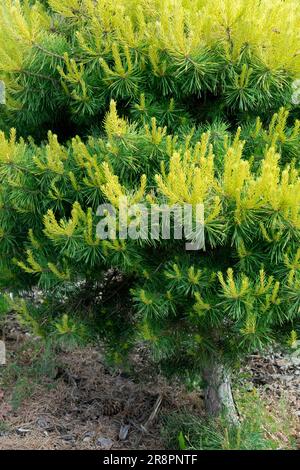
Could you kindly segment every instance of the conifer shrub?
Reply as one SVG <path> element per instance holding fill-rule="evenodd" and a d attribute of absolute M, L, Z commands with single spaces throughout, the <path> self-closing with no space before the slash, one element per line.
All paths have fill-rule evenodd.
<path fill-rule="evenodd" d="M 155 0 L 107 0 L 94 2 L 89 0 L 51 0 L 47 2 L 10 0 L 2 0 L 0 14 L 0 77 L 6 84 L 6 108 L 2 116 L 8 126 L 16 127 L 21 135 L 44 138 L 50 128 L 65 138 L 80 133 L 88 134 L 99 129 L 111 98 L 119 102 L 123 113 L 146 120 L 155 115 L 163 125 L 176 126 L 183 122 L 190 123 L 221 118 L 236 124 L 260 112 L 262 118 L 267 118 L 282 105 L 290 103 L 293 79 L 298 77 L 300 69 L 299 46 L 299 4 L 294 0 L 239 0 L 234 3 L 230 0 L 191 0 L 187 1 Z M 146 96 L 140 101 L 141 92 Z"/>
<path fill-rule="evenodd" d="M 299 71 L 299 7 L 296 1 L 225 1 L 92 1 L 86 0 L 35 2 L 4 0 L 1 7 L 0 26 L 0 79 L 5 83 L 6 104 L 1 104 L 0 165 L 0 284 L 2 291 L 16 293 L 14 306 L 22 320 L 43 336 L 102 338 L 115 361 L 120 362 L 137 342 L 146 342 L 163 370 L 186 376 L 193 374 L 204 379 L 207 410 L 212 416 L 225 410 L 233 423 L 237 418 L 230 386 L 230 372 L 244 355 L 279 341 L 294 348 L 298 345 L 300 300 L 300 191 L 299 162 L 300 126 L 297 118 L 297 75 Z M 129 204 L 143 204 L 145 208 L 189 204 L 195 209 L 198 204 L 203 204 L 205 250 L 186 251 L 186 240 L 142 237 L 123 239 L 118 231 L 115 239 L 102 239 L 97 236 L 100 203 L 112 204 L 119 223 L 119 200 L 126 197 Z M 139 228 L 140 218 L 136 215 L 127 218 Z"/>

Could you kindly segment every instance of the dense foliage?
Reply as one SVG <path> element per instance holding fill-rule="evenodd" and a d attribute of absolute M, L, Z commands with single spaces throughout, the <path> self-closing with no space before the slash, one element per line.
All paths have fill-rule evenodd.
<path fill-rule="evenodd" d="M 162 123 L 173 127 L 182 121 L 190 123 L 218 117 L 228 119 L 234 124 L 260 111 L 262 117 L 268 117 L 271 111 L 290 101 L 292 79 L 300 73 L 299 38 L 299 5 L 297 1 L 241 0 L 213 0 L 209 2 L 201 0 L 178 1 L 142 0 L 95 1 L 89 0 L 50 0 L 46 2 L 5 0 L 1 2 L 0 75 L 6 82 L 7 102 L 5 121 L 9 126 L 17 127 L 20 134 L 44 137 L 48 129 L 54 130 L 64 137 L 81 132 L 88 133 L 99 128 L 111 98 L 117 100 L 122 110 L 136 119 L 137 115 L 149 116 L 155 114 Z M 141 92 L 145 94 L 147 114 L 140 99 Z"/>
<path fill-rule="evenodd" d="M 295 92 L 300 71 L 299 37 L 300 7 L 296 1 L 218 0 L 132 1 L 52 0 L 45 2 L 4 0 L 1 7 L 0 24 L 0 78 L 5 82 L 6 102 L 0 109 L 3 131 L 0 135 L 0 279 L 2 291 L 27 292 L 27 301 L 17 300 L 15 306 L 22 318 L 40 334 L 76 337 L 101 335 L 117 361 L 138 341 L 147 341 L 166 370 L 185 373 L 201 372 L 208 381 L 207 366 L 213 371 L 216 363 L 234 364 L 244 353 L 262 348 L 276 340 L 295 347 L 299 330 L 300 292 L 300 189 L 299 166 L 300 122 L 294 119 L 300 114 Z M 206 251 L 185 251 L 185 240 L 101 240 L 96 236 L 97 210 L 100 203 L 109 202 L 117 208 L 120 196 L 127 196 L 130 203 L 159 204 L 204 204 Z M 31 299 L 38 294 L 44 302 Z"/>

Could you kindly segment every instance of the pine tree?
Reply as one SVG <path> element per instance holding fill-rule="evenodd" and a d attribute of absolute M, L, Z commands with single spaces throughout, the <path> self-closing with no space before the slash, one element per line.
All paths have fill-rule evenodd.
<path fill-rule="evenodd" d="M 129 1 L 51 0 L 47 2 L 4 0 L 1 7 L 0 26 L 0 78 L 5 84 L 5 104 L 0 104 L 0 253 L 0 287 L 3 292 L 27 293 L 27 297 L 14 303 L 21 319 L 44 336 L 102 338 L 114 361 L 121 361 L 133 345 L 141 341 L 148 343 L 162 369 L 186 377 L 190 374 L 201 376 L 205 383 L 207 411 L 216 416 L 225 409 L 232 422 L 237 420 L 230 387 L 230 372 L 244 355 L 278 342 L 290 347 L 298 345 L 300 300 L 300 186 L 298 153 L 300 142 L 299 105 L 295 97 L 299 67 L 299 7 L 297 1 L 218 0 L 160 1 L 134 0 Z M 98 204 L 111 203 L 119 220 L 118 202 L 124 196 L 131 204 L 142 203 L 147 207 L 204 204 L 205 251 L 185 251 L 185 240 L 145 239 L 99 239 L 96 233 Z M 44 302 L 31 301 L 37 286 Z"/>
<path fill-rule="evenodd" d="M 0 19 L 0 78 L 6 82 L 7 105 L 3 117 L 9 126 L 17 127 L 18 133 L 25 136 L 30 134 L 43 139 L 50 128 L 65 138 L 80 133 L 86 135 L 101 126 L 104 115 L 112 98 L 119 102 L 124 114 L 146 118 L 153 115 L 171 128 L 183 121 L 213 120 L 218 117 L 233 122 L 251 119 L 259 110 L 262 118 L 266 119 L 281 106 L 290 103 L 292 80 L 299 77 L 300 68 L 299 49 L 299 4 L 294 0 L 260 0 L 213 0 L 209 2 L 202 0 L 177 1 L 167 0 L 94 1 L 88 0 L 49 0 L 48 2 L 5 0 L 1 2 Z M 139 102 L 141 94 L 145 96 L 144 103 Z"/>

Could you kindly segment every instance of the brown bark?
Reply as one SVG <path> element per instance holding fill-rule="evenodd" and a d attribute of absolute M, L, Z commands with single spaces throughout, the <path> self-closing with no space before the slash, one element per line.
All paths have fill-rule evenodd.
<path fill-rule="evenodd" d="M 205 381 L 205 387 L 204 391 L 205 399 L 205 405 L 208 416 L 213 417 L 217 417 L 223 415 L 232 425 L 236 425 L 239 423 L 239 419 L 231 388 L 231 383 L 229 370 L 222 364 L 214 361 L 211 361 L 203 370 L 203 377 Z"/>

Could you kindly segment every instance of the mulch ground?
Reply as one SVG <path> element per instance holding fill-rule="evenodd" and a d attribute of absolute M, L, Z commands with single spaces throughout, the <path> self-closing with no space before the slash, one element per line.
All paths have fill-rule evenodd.
<path fill-rule="evenodd" d="M 167 414 L 184 408 L 195 414 L 204 415 L 203 402 L 198 392 L 188 392 L 177 383 L 170 383 L 155 374 L 151 375 L 143 370 L 142 352 L 136 354 L 137 374 L 134 380 L 120 371 L 112 371 L 105 365 L 101 351 L 93 347 L 86 347 L 60 352 L 56 360 L 58 365 L 53 378 L 46 377 L 34 384 L 18 408 L 14 409 L 11 405 L 12 389 L 0 385 L 0 449 L 164 449 L 165 445 L 161 436 L 161 428 L 164 418 Z M 283 398 L 287 399 L 294 418 L 300 419 L 300 359 L 287 357 L 278 352 L 264 357 L 254 355 L 250 357 L 244 369 L 249 374 L 251 383 L 260 390 L 269 406 L 276 408 L 276 403 Z M 8 365 L 0 367 L 9 367 L 9 362 L 16 360 L 30 364 L 30 348 L 20 357 L 20 350 L 26 341 L 33 341 L 15 326 L 6 335 Z"/>

